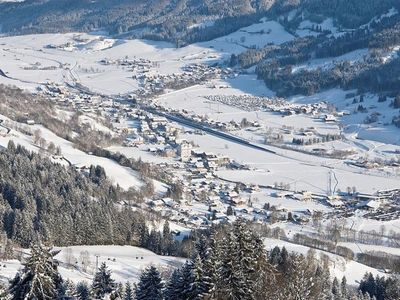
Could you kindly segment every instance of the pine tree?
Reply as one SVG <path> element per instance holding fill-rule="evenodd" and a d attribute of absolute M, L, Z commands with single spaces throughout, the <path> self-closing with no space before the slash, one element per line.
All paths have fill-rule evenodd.
<path fill-rule="evenodd" d="M 177 300 L 181 299 L 180 296 L 183 292 L 183 287 L 181 284 L 181 268 L 177 269 L 175 269 L 172 273 L 170 278 L 169 279 L 164 292 L 164 296 L 165 300 Z"/>
<path fill-rule="evenodd" d="M 255 278 L 254 287 L 255 299 L 267 299 L 271 297 L 274 293 L 276 289 L 277 279 L 277 271 L 274 265 L 271 264 L 267 258 L 267 254 L 265 250 L 265 246 L 260 238 L 254 238 L 254 257 L 256 258 L 255 273 L 253 274 Z"/>
<path fill-rule="evenodd" d="M 282 272 L 283 273 L 287 273 L 289 268 L 289 254 L 285 247 L 283 247 L 280 254 L 281 254 L 281 256 L 278 265 L 278 270 Z"/>
<path fill-rule="evenodd" d="M 67 299 L 72 298 L 77 296 L 76 293 L 76 287 L 74 283 L 71 280 L 67 279 L 64 284 L 64 293 Z"/>
<path fill-rule="evenodd" d="M 244 220 L 238 219 L 233 225 L 233 230 L 222 241 L 222 246 L 221 253 L 223 253 L 221 260 L 221 265 L 219 271 L 220 279 L 218 283 L 218 288 L 220 295 L 224 295 L 229 299 L 253 299 L 254 293 L 255 277 L 254 279 L 256 260 L 254 249 L 254 237 L 248 228 Z"/>
<path fill-rule="evenodd" d="M 115 290 L 116 286 L 114 281 L 111 277 L 111 272 L 107 267 L 106 263 L 103 262 L 98 270 L 95 275 L 92 285 L 92 292 L 93 296 L 97 299 L 99 299 L 103 298 L 106 294 L 110 294 Z"/>
<path fill-rule="evenodd" d="M 90 290 L 88 284 L 85 282 L 79 282 L 76 287 L 76 296 L 78 300 L 90 300 Z"/>
<path fill-rule="evenodd" d="M 220 268 L 221 263 L 220 254 L 220 244 L 216 240 L 216 232 L 213 230 L 210 236 L 206 253 L 207 259 L 203 260 L 204 275 L 208 278 L 210 286 L 209 292 L 211 296 L 214 294 L 216 285 L 219 279 L 218 271 Z M 201 254 L 199 252 L 200 258 L 205 253 Z"/>
<path fill-rule="evenodd" d="M 345 276 L 343 276 L 340 287 L 341 291 L 342 297 L 346 299 L 348 295 L 347 284 L 347 280 Z"/>
<path fill-rule="evenodd" d="M 203 263 L 199 255 L 198 255 L 194 261 L 191 272 L 191 280 L 188 293 L 189 297 L 188 299 L 198 300 L 202 299 L 207 296 L 211 288 L 210 279 L 205 275 L 203 267 Z"/>
<path fill-rule="evenodd" d="M 344 299 L 342 297 L 341 290 L 338 279 L 335 277 L 332 283 L 332 289 L 331 289 L 333 297 L 334 300 L 340 300 Z"/>
<path fill-rule="evenodd" d="M 125 290 L 123 299 L 126 300 L 133 300 L 134 298 L 134 293 L 131 285 L 128 281 L 125 286 Z"/>
<path fill-rule="evenodd" d="M 313 294 L 312 296 L 317 299 L 325 299 L 329 300 L 333 298 L 331 278 L 328 265 L 322 265 L 318 264 L 315 270 L 314 274 L 310 274 L 314 278 L 312 290 L 313 290 Z"/>
<path fill-rule="evenodd" d="M 218 276 L 217 289 L 216 294 L 217 298 L 221 298 L 225 295 L 229 299 L 239 299 L 242 295 L 242 290 L 240 286 L 242 283 L 241 278 L 239 278 L 239 271 L 237 268 L 237 264 L 234 256 L 236 245 L 234 245 L 235 241 L 232 231 L 228 235 L 221 240 L 221 252 L 226 254 L 221 258 L 221 263 L 220 267 L 218 271 Z"/>
<path fill-rule="evenodd" d="M 172 253 L 173 240 L 172 235 L 170 231 L 169 222 L 167 221 L 166 220 L 163 226 L 162 244 L 162 254 L 165 255 L 171 255 Z"/>
<path fill-rule="evenodd" d="M 285 276 L 285 280 L 284 285 L 279 293 L 280 298 L 285 299 L 308 300 L 310 299 L 311 289 L 314 283 L 314 278 L 310 276 L 307 276 L 307 268 L 303 255 L 291 254 L 288 261 L 290 265 Z"/>
<path fill-rule="evenodd" d="M 56 299 L 59 295 L 57 290 L 61 290 L 62 279 L 57 269 L 58 265 L 54 257 L 59 252 L 52 251 L 48 248 L 42 247 L 41 245 L 32 247 L 30 256 L 24 264 L 23 271 L 15 276 L 10 285 L 9 292 L 14 300 L 25 299 L 29 300 L 32 299 L 41 299 L 45 300 L 50 299 Z"/>
<path fill-rule="evenodd" d="M 124 285 L 122 283 L 118 283 L 116 287 L 115 292 L 114 290 L 110 296 L 111 299 L 122 299 L 125 294 L 125 292 Z"/>
<path fill-rule="evenodd" d="M 179 279 L 177 287 L 178 287 L 176 295 L 177 299 L 192 299 L 193 295 L 192 286 L 194 281 L 192 269 L 193 269 L 193 262 L 191 261 L 187 261 L 181 268 L 180 276 Z"/>
<path fill-rule="evenodd" d="M 163 290 L 163 285 L 161 277 L 159 272 L 154 266 L 150 266 L 142 272 L 136 291 L 136 300 L 159 300 L 163 299 L 162 288 Z"/>
<path fill-rule="evenodd" d="M 386 296 L 388 300 L 400 299 L 400 276 L 397 275 L 397 278 L 395 274 L 394 276 L 391 277 L 387 279 L 386 286 L 385 296 Z"/>
<path fill-rule="evenodd" d="M 281 251 L 279 247 L 277 246 L 275 246 L 271 252 L 269 256 L 269 260 L 271 264 L 275 265 L 275 266 L 279 264 L 281 257 Z"/>
<path fill-rule="evenodd" d="M 203 263 L 208 259 L 208 246 L 206 240 L 206 239 L 202 234 L 197 240 L 195 244 L 196 255 L 194 256 L 199 256 Z"/>

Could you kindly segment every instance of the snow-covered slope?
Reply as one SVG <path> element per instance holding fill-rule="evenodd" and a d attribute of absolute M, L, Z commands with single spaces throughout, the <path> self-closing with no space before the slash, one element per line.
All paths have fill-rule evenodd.
<path fill-rule="evenodd" d="M 112 272 L 112 278 L 118 282 L 124 283 L 128 281 L 133 282 L 138 281 L 141 271 L 151 264 L 162 270 L 166 270 L 178 267 L 187 260 L 181 258 L 166 256 L 160 256 L 148 250 L 142 248 L 129 246 L 73 246 L 69 247 L 54 248 L 61 251 L 55 258 L 61 262 L 59 269 L 60 273 L 64 279 L 68 279 L 76 283 L 83 280 L 90 282 L 93 280 L 93 276 L 96 269 L 96 261 L 99 267 L 104 261 Z M 14 277 L 14 276 L 21 267 L 21 263 L 17 260 L 3 261 L 0 267 L 0 280 L 5 281 Z M 82 263 L 82 257 L 88 257 L 85 260 L 86 268 Z M 26 254 L 30 250 L 21 250 Z"/>

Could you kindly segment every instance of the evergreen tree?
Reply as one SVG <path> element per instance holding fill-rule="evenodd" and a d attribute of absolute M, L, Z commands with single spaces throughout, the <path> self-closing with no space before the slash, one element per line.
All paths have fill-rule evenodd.
<path fill-rule="evenodd" d="M 341 290 L 338 279 L 335 277 L 332 283 L 332 291 L 333 299 L 336 300 L 341 300 L 343 299 L 341 294 Z"/>
<path fill-rule="evenodd" d="M 387 279 L 386 286 L 385 295 L 386 299 L 391 300 L 400 299 L 400 279 L 399 275 L 395 275 Z"/>
<path fill-rule="evenodd" d="M 166 220 L 163 226 L 162 243 L 162 254 L 165 255 L 171 255 L 173 248 L 173 238 L 170 229 L 168 220 L 167 222 Z"/>
<path fill-rule="evenodd" d="M 178 287 L 176 295 L 177 299 L 191 299 L 194 295 L 192 288 L 194 281 L 192 269 L 193 269 L 193 262 L 191 261 L 187 261 L 181 268 L 180 276 L 179 279 L 177 287 Z"/>
<path fill-rule="evenodd" d="M 222 246 L 221 251 L 222 256 L 219 271 L 218 289 L 220 294 L 223 295 L 229 299 L 252 299 L 254 294 L 255 280 L 255 269 L 257 262 L 257 255 L 254 251 L 255 247 L 255 237 L 248 228 L 244 220 L 238 219 L 233 225 L 233 230 L 221 242 Z"/>
<path fill-rule="evenodd" d="M 199 256 L 203 264 L 208 258 L 208 247 L 206 239 L 202 234 L 197 240 L 195 244 L 196 256 Z"/>
<path fill-rule="evenodd" d="M 64 293 L 66 298 L 68 299 L 72 299 L 77 296 L 76 291 L 76 287 L 74 283 L 70 280 L 69 279 L 65 281 L 64 286 Z"/>
<path fill-rule="evenodd" d="M 123 299 L 126 300 L 133 300 L 134 298 L 134 293 L 131 285 L 128 281 L 125 286 L 125 290 Z"/>
<path fill-rule="evenodd" d="M 180 296 L 183 292 L 183 287 L 181 284 L 181 268 L 177 269 L 175 269 L 172 273 L 170 278 L 169 279 L 164 292 L 164 296 L 165 300 L 177 300 L 181 299 Z"/>
<path fill-rule="evenodd" d="M 289 254 L 285 247 L 283 247 L 280 254 L 281 254 L 281 256 L 278 265 L 278 270 L 282 272 L 283 273 L 287 273 L 289 269 Z"/>
<path fill-rule="evenodd" d="M 204 273 L 207 278 L 209 278 L 210 288 L 209 292 L 212 296 L 214 294 L 216 285 L 219 279 L 219 275 L 218 270 L 220 269 L 221 261 L 220 257 L 221 253 L 220 252 L 220 243 L 217 242 L 216 237 L 216 232 L 217 231 L 213 230 L 208 242 L 207 255 L 207 259 L 203 261 Z M 200 255 L 201 258 L 201 254 Z"/>
<path fill-rule="evenodd" d="M 322 265 L 318 264 L 315 270 L 314 274 L 309 274 L 315 279 L 313 280 L 312 295 L 313 299 L 324 299 L 329 300 L 333 298 L 332 287 L 330 275 L 329 270 L 329 266 L 325 265 Z"/>
<path fill-rule="evenodd" d="M 85 282 L 79 282 L 76 287 L 76 296 L 78 300 L 90 300 L 90 289 L 87 283 Z"/>
<path fill-rule="evenodd" d="M 289 260 L 288 258 L 289 266 L 287 272 L 284 276 L 285 280 L 284 285 L 278 293 L 280 298 L 284 299 L 288 299 L 309 300 L 311 293 L 311 289 L 314 284 L 314 278 L 307 275 L 307 265 L 305 264 L 305 260 L 303 256 L 295 254 L 291 254 Z"/>
<path fill-rule="evenodd" d="M 363 294 L 368 293 L 369 297 L 370 295 L 371 297 L 376 295 L 376 284 L 375 279 L 372 274 L 373 273 L 366 273 L 363 278 L 363 279 L 360 283 L 359 289 Z"/>
<path fill-rule="evenodd" d="M 198 255 L 194 261 L 194 263 L 191 272 L 191 280 L 188 293 L 189 297 L 188 299 L 198 300 L 202 299 L 207 296 L 209 292 L 211 287 L 210 280 L 205 274 L 203 267 L 203 263 L 202 260 L 199 255 Z"/>
<path fill-rule="evenodd" d="M 28 300 L 41 299 L 45 300 L 50 299 L 55 299 L 60 296 L 57 291 L 61 289 L 62 279 L 57 269 L 58 264 L 54 257 L 59 252 L 51 251 L 51 249 L 40 246 L 32 246 L 30 256 L 24 264 L 24 267 L 21 273 L 18 273 L 12 281 L 9 290 L 9 292 L 13 300 L 25 299 Z"/>
<path fill-rule="evenodd" d="M 107 267 L 106 263 L 103 262 L 98 270 L 95 275 L 93 280 L 92 287 L 92 292 L 93 296 L 97 299 L 101 299 L 107 294 L 111 294 L 116 288 L 115 282 L 114 281 L 111 277 L 111 272 Z"/>
<path fill-rule="evenodd" d="M 261 239 L 257 238 L 255 240 L 254 252 L 254 256 L 256 259 L 255 271 L 253 275 L 255 279 L 253 288 L 254 292 L 254 299 L 267 299 L 276 292 L 277 276 L 277 272 L 275 266 L 270 263 L 267 257 L 267 254 L 265 250 L 265 246 Z"/>
<path fill-rule="evenodd" d="M 162 280 L 159 272 L 154 266 L 150 266 L 142 272 L 139 281 L 136 291 L 136 300 L 159 300 L 163 299 L 163 293 L 162 295 L 163 285 Z"/>
<path fill-rule="evenodd" d="M 341 291 L 342 297 L 345 298 L 348 296 L 347 284 L 347 280 L 345 276 L 343 276 L 340 287 Z"/>
<path fill-rule="evenodd" d="M 271 252 L 269 256 L 269 260 L 271 264 L 276 265 L 274 266 L 278 265 L 281 259 L 281 251 L 279 247 L 277 246 L 275 246 Z"/>

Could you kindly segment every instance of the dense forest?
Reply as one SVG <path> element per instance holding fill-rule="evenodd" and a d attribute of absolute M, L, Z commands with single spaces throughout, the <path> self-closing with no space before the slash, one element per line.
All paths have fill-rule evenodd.
<path fill-rule="evenodd" d="M 83 176 L 72 168 L 68 168 L 54 163 L 38 154 L 32 153 L 20 146 L 16 146 L 10 141 L 8 148 L 0 153 L 0 165 L 2 171 L 0 175 L 0 199 L 2 226 L 10 239 L 22 246 L 28 247 L 31 243 L 40 240 L 61 245 L 102 243 L 100 244 L 119 243 L 125 243 L 128 237 L 129 227 L 138 222 L 137 217 L 128 210 L 118 211 L 114 205 L 121 196 L 121 190 L 110 183 L 105 176 L 104 170 L 99 167 L 93 167 L 88 177 Z M 125 220 L 133 220 L 128 225 Z"/>
<path fill-rule="evenodd" d="M 399 93 L 399 75 L 398 60 L 395 59 L 386 64 L 383 59 L 385 51 L 400 43 L 400 14 L 396 13 L 381 17 L 392 8 L 400 9 L 400 2 L 396 0 L 375 1 L 349 0 L 322 1 L 318 0 L 230 0 L 226 1 L 204 0 L 193 2 L 188 0 L 172 1 L 146 1 L 142 0 L 128 1 L 109 0 L 100 2 L 56 0 L 38 1 L 32 0 L 19 3 L 0 3 L 1 31 L 8 34 L 15 34 L 104 30 L 117 38 L 143 38 L 173 42 L 178 47 L 197 42 L 210 40 L 233 32 L 243 27 L 256 23 L 263 17 L 279 21 L 287 31 L 297 36 L 295 40 L 281 45 L 268 45 L 259 49 L 249 49 L 231 59 L 231 66 L 239 65 L 244 69 L 255 65 L 258 77 L 281 96 L 288 96 L 296 94 L 312 94 L 328 88 L 339 87 L 346 89 L 358 89 L 362 91 Z M 293 71 L 294 65 L 306 62 L 313 58 L 326 58 L 337 57 L 359 49 L 368 49 L 371 53 L 366 61 L 357 61 L 355 65 L 336 63 L 333 68 L 324 69 Z M 317 25 L 314 29 L 318 36 L 301 37 L 297 35 L 296 31 L 302 21 L 309 20 L 318 24 L 331 17 L 337 29 L 345 29 L 343 34 L 335 35 L 327 29 L 323 30 Z"/>
<path fill-rule="evenodd" d="M 278 46 L 269 46 L 259 49 L 252 49 L 240 54 L 236 60 L 234 56 L 231 60 L 245 68 L 255 65 L 258 77 L 265 81 L 266 85 L 276 91 L 279 96 L 289 96 L 297 94 L 310 95 L 330 88 L 339 87 L 346 89 L 357 89 L 362 92 L 388 93 L 394 97 L 400 92 L 400 71 L 399 64 L 400 58 L 395 53 L 389 61 L 384 58 L 385 53 L 400 43 L 400 15 L 396 14 L 384 22 L 371 25 L 367 28 L 355 30 L 337 37 L 330 37 L 324 36 L 299 38 Z M 334 58 L 360 49 L 368 49 L 369 51 L 362 60 L 353 61 L 343 60 L 333 61 L 333 65 L 328 68 L 304 68 L 296 69 L 296 64 L 305 63 L 313 58 Z"/>
<path fill-rule="evenodd" d="M 157 267 L 151 265 L 142 271 L 138 283 L 117 284 L 113 279 L 112 274 L 105 263 L 99 267 L 90 286 L 87 282 L 81 282 L 76 285 L 68 280 L 63 280 L 58 271 L 58 261 L 53 257 L 58 253 L 42 246 L 34 246 L 21 271 L 17 273 L 9 286 L 3 289 L 3 299 L 11 300 L 26 299 L 75 299 L 84 300 L 88 299 L 155 300 L 198 300 L 202 299 L 241 300 L 268 300 L 273 299 L 286 300 L 395 300 L 400 298 L 400 280 L 394 276 L 385 278 L 366 273 L 357 287 L 348 286 L 346 278 L 332 278 L 329 269 L 329 258 L 317 258 L 315 250 L 311 250 L 305 255 L 290 253 L 284 248 L 275 247 L 268 253 L 261 239 L 244 220 L 239 219 L 234 223 L 212 231 L 208 236 L 198 236 L 190 259 L 180 267 L 161 274 Z"/>
<path fill-rule="evenodd" d="M 332 17 L 342 26 L 346 28 L 354 28 L 368 22 L 372 18 L 399 4 L 396 0 L 369 1 L 353 0 L 337 0 L 333 1 L 307 0 L 230 0 L 226 1 L 208 0 L 195 1 L 185 0 L 176 1 L 110 0 L 100 2 L 73 0 L 48 0 L 44 1 L 31 0 L 20 3 L 6 3 L 0 4 L 0 16 L 3 32 L 16 34 L 31 33 L 81 31 L 90 31 L 102 29 L 116 35 L 125 33 L 129 37 L 143 37 L 188 43 L 210 39 L 227 34 L 252 23 L 264 15 L 273 18 L 284 16 L 293 9 L 297 9 L 297 16 L 304 15 L 314 19 L 320 19 L 324 17 Z M 209 26 L 192 26 L 206 21 L 217 21 Z M 289 22 L 297 23 L 299 19 L 295 18 Z"/>
<path fill-rule="evenodd" d="M 104 169 L 93 165 L 86 176 L 71 167 L 67 167 L 54 163 L 42 155 L 30 152 L 20 146 L 16 146 L 11 141 L 6 149 L 0 152 L 0 214 L 1 228 L 12 244 L 28 248 L 32 243 L 43 242 L 58 246 L 75 245 L 111 244 L 134 245 L 147 248 L 159 254 L 186 256 L 185 243 L 174 242 L 167 221 L 162 234 L 154 229 L 150 231 L 147 224 L 154 218 L 150 215 L 132 211 L 130 207 L 126 205 L 127 200 L 133 204 L 140 195 L 136 192 L 124 191 L 110 183 L 105 174 Z"/>

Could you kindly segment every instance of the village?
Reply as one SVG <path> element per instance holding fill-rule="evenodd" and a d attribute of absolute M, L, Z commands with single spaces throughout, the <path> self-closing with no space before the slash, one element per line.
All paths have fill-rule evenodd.
<path fill-rule="evenodd" d="M 18 87 L 0 109 L 0 149 L 6 149 L 11 141 L 66 168 L 77 178 L 95 184 L 98 176 L 109 193 L 105 201 L 118 211 L 143 215 L 150 232 L 162 231 L 167 224 L 174 240 L 184 245 L 199 233 L 234 223 L 240 218 L 247 220 L 262 237 L 266 250 L 271 252 L 276 245 L 306 255 L 310 249 L 331 266 L 334 276 L 342 277 L 344 273 L 353 281 L 361 278 L 362 274 L 352 274 L 356 267 L 379 274 L 391 273 L 390 263 L 384 269 L 362 261 L 364 257 L 391 259 L 398 256 L 400 205 L 400 141 L 390 123 L 392 118 L 391 96 L 382 104 L 375 94 L 337 88 L 312 95 L 283 96 L 257 76 L 254 67 L 245 68 L 231 64 L 232 54 L 237 55 L 241 50 L 224 39 L 177 48 L 167 43 L 144 40 L 115 39 L 95 34 L 69 33 L 6 38 L 0 50 L 3 59 L 0 71 L 0 82 Z M 133 265 L 152 262 L 153 258 L 124 246 L 115 246 L 130 252 Z M 24 92 L 29 96 L 25 102 L 17 101 Z M 108 264 L 122 263 L 121 256 L 117 258 Z M 115 255 L 99 252 L 106 259 Z M 90 254 L 95 262 L 98 250 Z M 115 201 L 109 201 L 116 193 Z"/>
<path fill-rule="evenodd" d="M 225 222 L 240 216 L 261 223 L 283 223 L 308 224 L 315 214 L 322 213 L 328 219 L 330 215 L 341 216 L 361 215 L 369 218 L 389 220 L 397 216 L 398 193 L 390 191 L 391 182 L 395 180 L 399 170 L 400 157 L 365 150 L 369 144 L 347 135 L 342 120 L 354 113 L 351 108 L 337 109 L 328 99 L 300 102 L 275 96 L 264 88 L 260 88 L 261 82 L 240 68 L 231 67 L 216 54 L 212 47 L 196 49 L 191 53 L 177 53 L 168 61 L 161 55 L 144 55 L 127 48 L 121 53 L 113 52 L 113 48 L 124 47 L 114 40 L 74 34 L 66 40 L 46 43 L 40 51 L 44 57 L 53 52 L 65 54 L 65 59 L 43 59 L 33 56 L 30 64 L 21 68 L 27 72 L 61 72 L 61 79 L 45 80 L 36 86 L 36 93 L 55 104 L 64 116 L 79 113 L 79 119 L 92 129 L 101 131 L 113 138 L 114 144 L 105 150 L 135 159 L 142 159 L 167 174 L 170 180 L 166 182 L 159 182 L 155 192 L 138 205 L 142 208 L 160 214 L 179 225 L 193 229 Z M 45 143 L 39 137 L 36 144 L 45 152 L 58 157 L 52 159 L 72 165 L 85 175 L 93 161 L 75 163 L 63 158 L 63 149 L 44 147 Z M 109 75 L 114 79 L 118 94 L 103 88 L 101 78 Z M 370 176 L 380 176 L 375 190 L 362 183 Z M 79 52 L 93 52 L 90 65 L 78 60 Z M 1 122 L 0 136 L 8 136 L 10 129 L 8 122 Z M 24 118 L 28 127 L 39 124 L 33 115 Z M 14 51 L 4 50 L 6 54 L 24 55 Z M 288 176 L 288 170 L 296 175 Z"/>
<path fill-rule="evenodd" d="M 323 213 L 327 215 L 350 216 L 361 211 L 365 217 L 388 221 L 399 216 L 398 203 L 400 199 L 398 190 L 367 194 L 360 193 L 353 187 L 344 192 L 334 191 L 331 184 L 325 194 L 295 188 L 285 182 L 261 185 L 228 180 L 219 177 L 217 171 L 225 170 L 238 171 L 258 171 L 253 167 L 242 163 L 226 155 L 207 151 L 181 136 L 201 136 L 206 134 L 203 130 L 173 121 L 168 116 L 174 116 L 204 127 L 230 134 L 234 134 L 252 128 L 256 130 L 261 127 L 261 123 L 244 120 L 240 122 L 232 121 L 216 121 L 204 115 L 192 113 L 184 109 L 179 110 L 160 106 L 157 101 L 144 102 L 145 96 L 153 93 L 155 87 L 164 88 L 165 79 L 146 77 L 142 88 L 150 93 L 142 92 L 140 97 L 136 94 L 130 94 L 125 97 L 112 98 L 102 95 L 94 95 L 78 89 L 57 84 L 49 84 L 40 92 L 61 107 L 78 111 L 88 115 L 101 115 L 111 121 L 113 134 L 123 137 L 122 148 L 131 149 L 148 157 L 162 158 L 164 162 L 152 163 L 172 176 L 176 189 L 165 194 L 155 194 L 139 206 L 143 209 L 155 212 L 175 223 L 185 227 L 195 229 L 226 222 L 231 218 L 239 216 L 261 223 L 292 222 L 300 224 L 308 224 L 315 214 Z M 291 104 L 282 99 L 275 99 L 247 96 L 215 96 L 207 99 L 251 111 L 257 108 L 282 116 L 299 115 L 311 116 L 329 124 L 336 123 L 340 114 L 336 113 L 325 103 L 303 105 Z M 314 137 L 314 143 L 320 143 L 315 138 L 316 128 L 309 128 L 296 133 L 301 138 Z M 108 64 L 113 63 L 146 66 L 153 66 L 149 61 L 115 62 L 103 61 Z M 292 134 L 293 128 L 283 126 L 280 134 Z M 294 138 L 288 144 L 303 144 Z M 189 70 L 207 70 L 196 66 Z M 331 141 L 335 140 L 336 136 L 332 134 Z M 34 124 L 35 120 L 29 120 L 29 124 Z M 181 80 L 184 76 L 174 80 Z"/>

